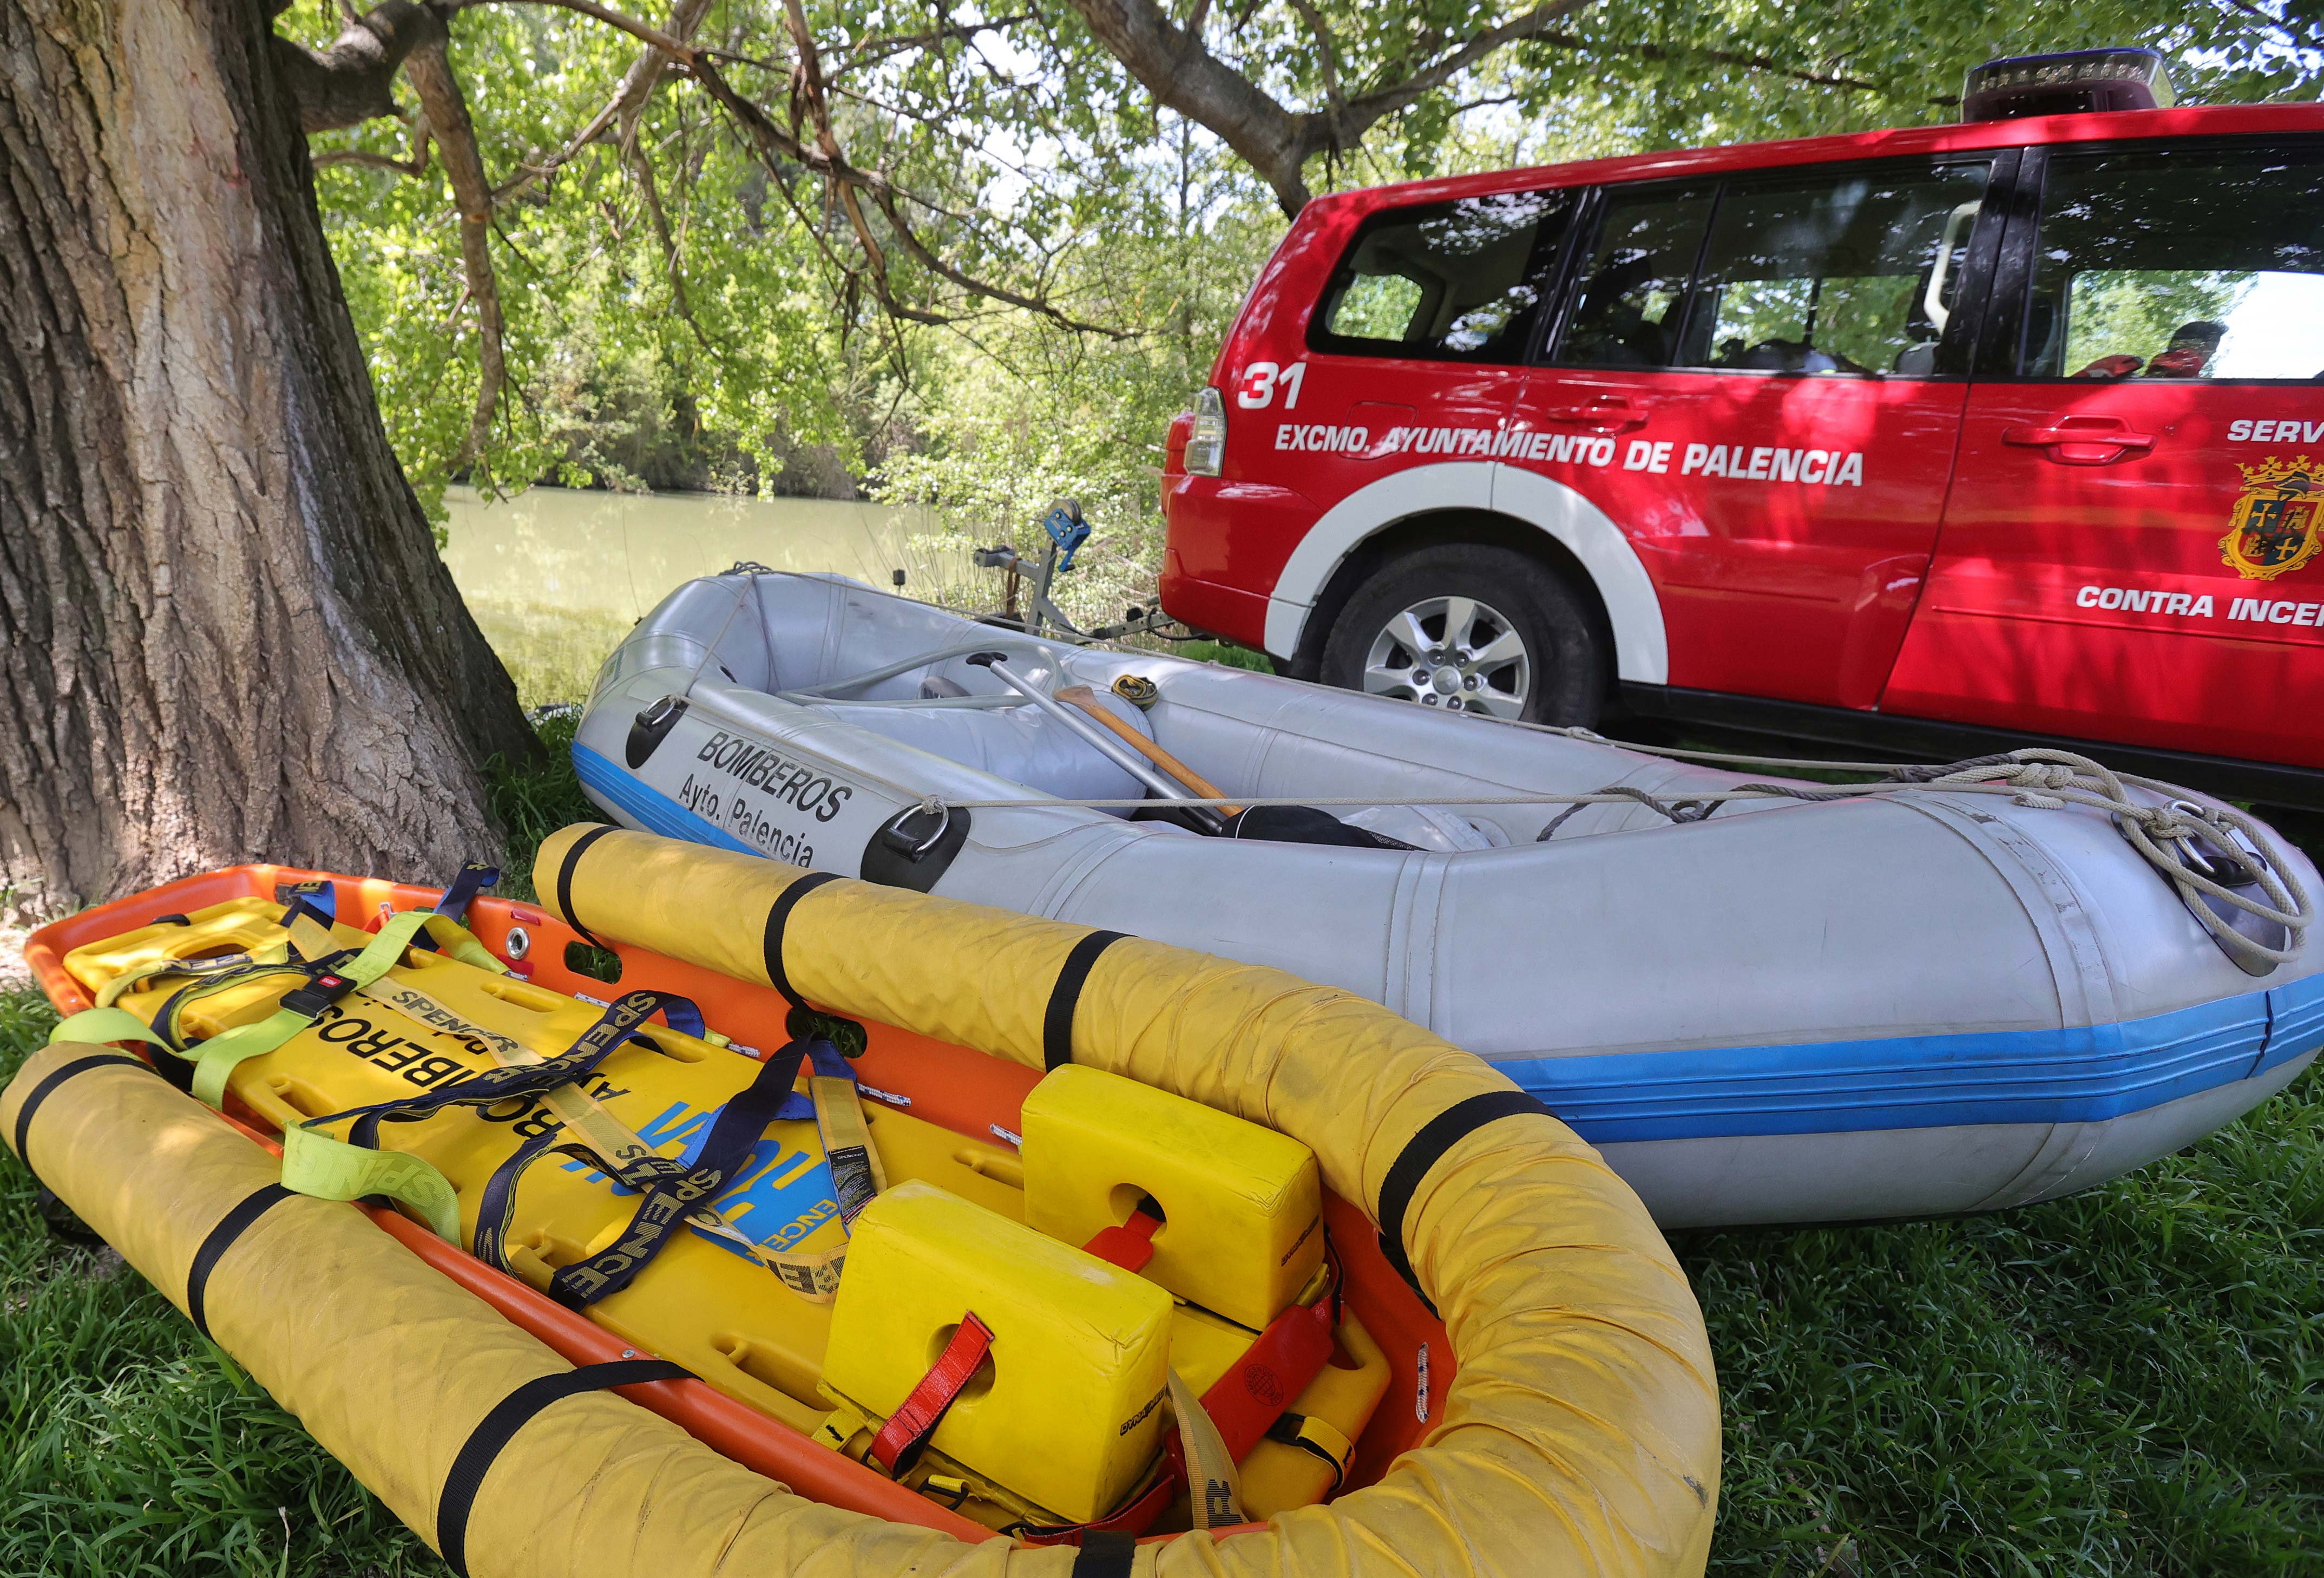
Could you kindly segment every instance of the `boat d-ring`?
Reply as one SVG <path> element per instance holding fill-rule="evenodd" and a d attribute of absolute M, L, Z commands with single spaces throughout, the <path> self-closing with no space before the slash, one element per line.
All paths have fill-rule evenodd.
<path fill-rule="evenodd" d="M 950 827 L 954 813 L 947 804 L 938 799 L 932 807 L 941 814 L 937 826 L 923 840 L 906 848 L 909 836 L 905 826 L 911 817 L 932 808 L 927 804 L 911 807 L 899 815 L 883 833 L 897 852 L 917 863 L 931 851 Z"/>
<path fill-rule="evenodd" d="M 688 703 L 678 696 L 666 695 L 637 713 L 626 740 L 624 751 L 625 760 L 632 771 L 641 768 L 687 710 Z"/>
<path fill-rule="evenodd" d="M 931 891 L 967 841 L 972 813 L 938 801 L 908 806 L 883 824 L 865 847 L 859 873 L 866 881 L 927 892 Z M 931 812 L 937 813 L 934 829 L 923 836 L 915 832 L 914 820 Z"/>
<path fill-rule="evenodd" d="M 2168 801 L 2167 809 L 2192 825 L 2156 841 L 2174 853 L 2181 869 L 2232 890 L 2255 890 L 2266 899 L 2267 878 L 2281 878 L 2269 856 L 2236 828 L 2215 819 L 2206 807 L 2183 798 Z M 2281 949 L 2292 946 L 2292 929 L 2260 918 L 2245 916 L 2234 906 L 2200 891 L 2178 884 L 2181 900 L 2211 936 L 2213 941 L 2245 974 L 2259 977 L 2272 973 L 2276 964 L 2234 947 L 2218 934 L 2221 927 L 2264 946 Z M 2109 816 L 2117 831 L 2127 833 L 2122 812 Z"/>

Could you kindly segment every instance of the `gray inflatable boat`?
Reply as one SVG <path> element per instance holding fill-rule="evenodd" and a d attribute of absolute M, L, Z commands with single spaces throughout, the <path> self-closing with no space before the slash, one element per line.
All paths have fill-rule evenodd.
<path fill-rule="evenodd" d="M 2296 1077 L 2324 1044 L 2324 950 L 2307 934 L 2314 868 L 2232 807 L 2070 761 L 1997 760 L 1946 780 L 1844 789 L 1716 770 L 1561 732 L 1526 729 L 1172 657 L 1034 641 L 839 577 L 743 571 L 686 584 L 641 621 L 603 668 L 573 747 L 584 789 L 615 821 L 670 836 L 1213 952 L 1360 992 L 1490 1060 L 1595 1143 L 1666 1226 L 1865 1219 L 1989 1210 L 2066 1195 L 2145 1164 L 2236 1118 Z M 1168 805 L 1183 772 L 1234 805 Z"/>

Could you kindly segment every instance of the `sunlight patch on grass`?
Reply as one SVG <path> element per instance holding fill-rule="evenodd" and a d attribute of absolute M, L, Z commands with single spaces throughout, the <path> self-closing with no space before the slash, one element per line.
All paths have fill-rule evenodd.
<path fill-rule="evenodd" d="M 516 684 L 521 703 L 528 710 L 549 704 L 585 702 L 598 669 L 627 633 L 633 622 L 608 613 L 565 611 L 474 595 L 466 600 L 478 627 Z"/>

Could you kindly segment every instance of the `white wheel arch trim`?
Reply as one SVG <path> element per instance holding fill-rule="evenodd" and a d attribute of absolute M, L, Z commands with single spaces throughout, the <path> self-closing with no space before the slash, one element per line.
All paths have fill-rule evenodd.
<path fill-rule="evenodd" d="M 1416 515 L 1454 508 L 1486 511 L 1531 524 L 1571 550 L 1594 583 L 1612 624 L 1618 676 L 1622 680 L 1665 685 L 1668 672 L 1666 635 L 1658 596 L 1633 547 L 1609 517 L 1582 494 L 1562 483 L 1522 468 L 1495 462 L 1453 462 L 1412 467 L 1360 488 L 1324 513 L 1294 549 L 1269 598 L 1264 645 L 1273 655 L 1287 658 L 1295 652 L 1314 604 L 1331 577 L 1356 547 L 1386 527 Z"/>

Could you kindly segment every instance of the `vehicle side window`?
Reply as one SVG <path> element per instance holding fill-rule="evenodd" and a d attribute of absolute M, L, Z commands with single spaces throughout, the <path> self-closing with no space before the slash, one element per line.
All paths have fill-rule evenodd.
<path fill-rule="evenodd" d="M 1729 184 L 1719 205 L 1678 365 L 1694 367 L 1826 374 L 1932 376 L 1960 283 L 1974 224 L 1988 185 L 1990 161 L 1941 166 L 1861 169 Z"/>
<path fill-rule="evenodd" d="M 1608 197 L 1571 315 L 1554 360 L 1566 365 L 1612 367 L 1665 367 L 1674 363 L 1692 277 L 1711 205 L 1711 187 L 1614 189 Z"/>
<path fill-rule="evenodd" d="M 1540 309 L 1543 270 L 1554 253 L 1573 203 L 1572 193 L 1551 191 L 1510 193 L 1388 211 L 1366 222 L 1334 274 L 1312 324 L 1310 344 L 1316 351 L 1479 362 L 1513 362 L 1522 358 Z"/>
<path fill-rule="evenodd" d="M 2311 152 L 2183 148 L 2111 152 L 2052 154 L 2046 175 L 2020 372 L 2032 378 L 2305 381 L 2324 380 L 2324 157 Z"/>

